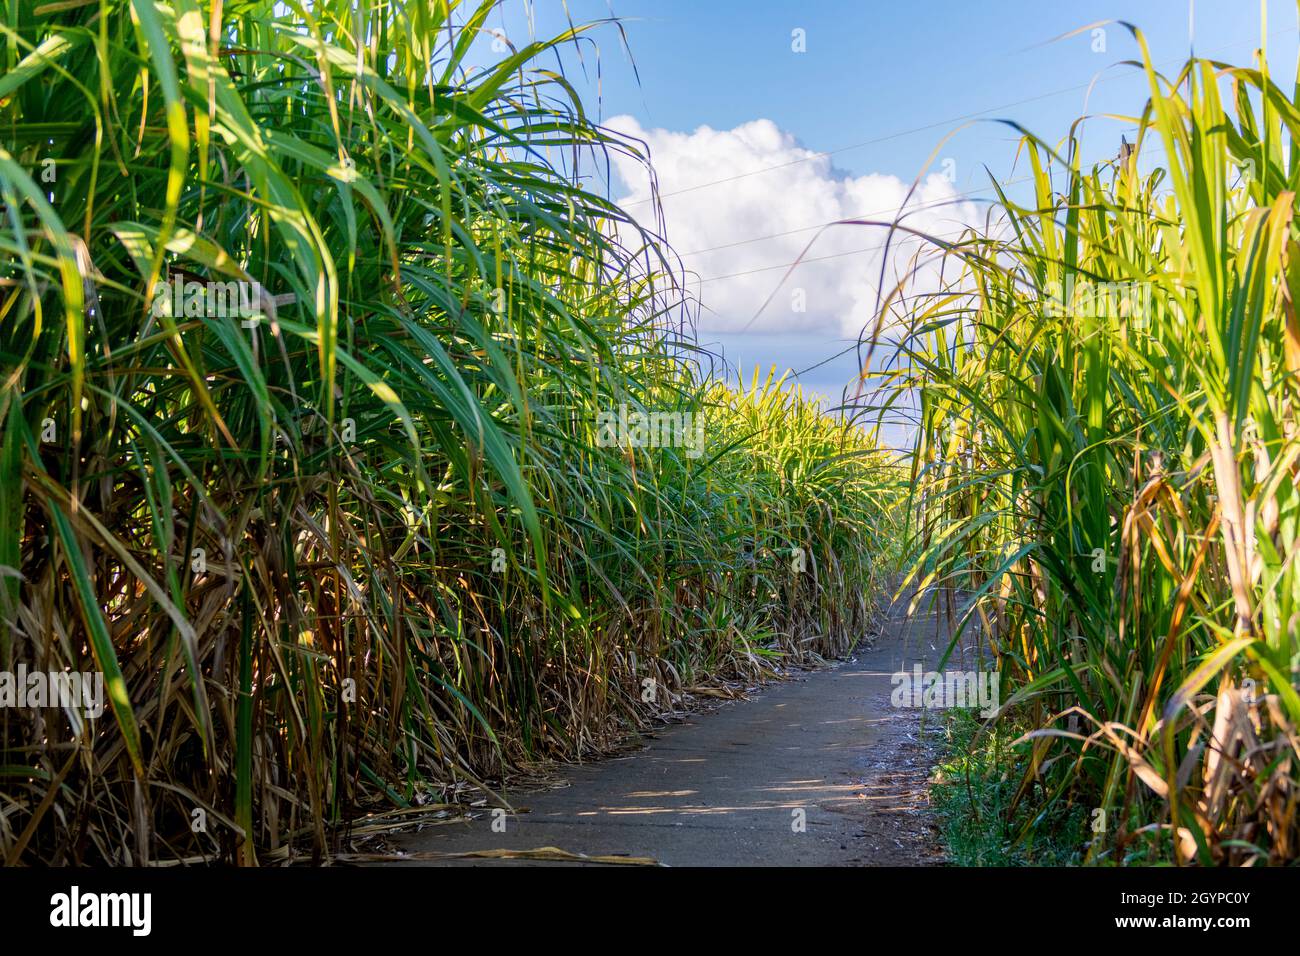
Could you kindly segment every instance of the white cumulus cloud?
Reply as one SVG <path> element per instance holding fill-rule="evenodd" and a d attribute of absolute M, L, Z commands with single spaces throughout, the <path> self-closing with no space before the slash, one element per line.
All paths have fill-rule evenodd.
<path fill-rule="evenodd" d="M 817 234 L 818 225 L 846 218 L 894 219 L 912 184 L 889 174 L 851 176 L 835 171 L 831 158 L 800 146 L 793 135 L 764 118 L 725 131 L 702 126 L 690 133 L 645 128 L 632 116 L 618 116 L 608 123 L 613 129 L 647 143 L 662 199 L 665 234 L 692 274 L 689 288 L 701 296 L 703 330 L 832 333 L 854 338 L 876 314 L 886 229 L 844 224 Z M 962 200 L 948 177 L 936 172 L 926 176 L 908 202 L 905 224 L 924 233 L 951 238 L 980 217 L 975 205 Z M 628 191 L 619 200 L 644 226 L 657 229 L 649 174 L 636 160 L 617 155 L 615 168 Z M 907 269 L 921 242 L 896 233 L 887 257 L 884 287 L 887 293 Z M 935 288 L 936 270 L 928 267 L 914 280 L 913 289 Z M 785 266 L 803 255 L 803 261 L 784 282 Z M 774 296 L 756 321 L 755 317 L 769 296 Z"/>

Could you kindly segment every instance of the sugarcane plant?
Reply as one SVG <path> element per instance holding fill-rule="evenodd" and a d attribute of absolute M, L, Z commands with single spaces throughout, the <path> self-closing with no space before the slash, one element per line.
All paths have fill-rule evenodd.
<path fill-rule="evenodd" d="M 104 707 L 0 707 L 0 855 L 6 863 L 323 860 L 361 816 L 449 807 L 535 760 L 596 751 L 710 678 L 759 674 L 841 650 L 866 627 L 873 591 L 890 563 L 895 472 L 866 433 L 803 397 L 712 377 L 692 338 L 693 309 L 667 244 L 589 186 L 615 150 L 645 162 L 644 150 L 590 116 L 562 67 L 600 23 L 516 43 L 487 28 L 496 2 L 101 0 L 73 4 L 11 0 L 0 26 L 0 375 L 0 670 L 84 674 L 103 683 Z"/>
<path fill-rule="evenodd" d="M 921 422 L 912 456 L 915 518 L 910 547 L 913 582 L 956 587 L 966 600 L 961 639 L 973 633 L 996 656 L 1005 686 L 1001 719 L 1021 728 L 1014 809 L 1028 805 L 1017 839 L 1032 839 L 1034 827 L 1051 808 L 1080 807 L 1091 824 L 1080 858 L 1097 864 L 1160 860 L 1209 865 L 1291 862 L 1300 852 L 1297 815 L 1300 635 L 1300 572 L 1297 568 L 1300 332 L 1294 305 L 1300 281 L 1295 192 L 1300 171 L 1300 89 L 1279 85 L 1261 52 L 1249 68 L 1194 58 L 1172 77 L 1155 70 L 1142 31 L 1130 26 L 1150 96 L 1138 115 L 1119 118 L 1137 129 L 1136 141 L 1105 162 L 1084 166 L 1079 122 L 1059 145 L 1019 129 L 1033 194 L 1019 201 L 1001 189 L 987 223 L 934 253 L 950 263 L 952 280 L 912 308 L 889 384 L 916 396 Z"/>

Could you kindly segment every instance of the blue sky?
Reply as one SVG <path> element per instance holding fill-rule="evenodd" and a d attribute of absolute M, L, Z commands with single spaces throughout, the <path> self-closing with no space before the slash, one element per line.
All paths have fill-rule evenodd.
<path fill-rule="evenodd" d="M 763 284 L 777 289 L 786 264 L 813 234 L 757 242 L 758 237 L 817 222 L 816 210 L 850 210 L 866 196 L 889 196 L 892 180 L 910 184 L 936 149 L 953 191 L 962 194 L 987 187 L 989 173 L 1014 182 L 1016 134 L 1003 125 L 980 121 L 939 142 L 973 117 L 1013 119 L 1054 142 L 1087 107 L 1085 154 L 1097 159 L 1115 155 L 1125 124 L 1097 116 L 1109 112 L 1136 115 L 1145 100 L 1143 77 L 1121 61 L 1137 56 L 1137 45 L 1119 24 L 1052 42 L 1055 37 L 1102 20 L 1129 19 L 1145 31 L 1157 65 L 1176 70 L 1189 50 L 1189 0 L 1045 3 L 1040 0 L 883 2 L 726 0 L 508 0 L 491 20 L 513 40 L 527 37 L 525 10 L 531 5 L 538 36 L 563 30 L 566 10 L 575 22 L 620 17 L 639 78 L 616 27 L 602 26 L 592 34 L 600 51 L 586 47 L 585 71 L 569 53 L 565 70 L 600 117 L 645 135 L 666 163 L 667 187 L 690 190 L 666 204 L 670 238 L 680 251 L 742 243 L 725 251 L 686 257 L 700 278 L 757 268 L 771 270 L 743 280 L 722 279 L 698 286 L 706 306 L 699 339 L 742 367 L 773 364 L 798 370 L 826 359 L 852 342 L 853 268 L 868 273 L 879 266 L 848 253 L 873 241 L 866 236 L 819 239 L 812 255 L 829 248 L 836 259 L 821 266 L 801 266 L 811 299 L 838 282 L 837 295 L 822 295 L 817 319 L 774 315 L 741 333 Z M 1260 5 L 1252 0 L 1198 0 L 1193 16 L 1196 54 L 1246 63 L 1261 36 Z M 1295 3 L 1268 3 L 1269 51 L 1275 75 L 1294 76 L 1297 40 Z M 856 368 L 851 354 L 801 376 L 805 386 L 837 398 Z M 785 170 L 755 172 L 799 156 L 797 149 L 831 154 L 801 167 L 799 183 Z M 735 180 L 697 188 L 722 177 L 707 165 L 712 156 L 732 148 Z M 615 180 L 614 196 L 636 198 L 633 184 Z M 693 136 L 702 127 L 736 135 L 706 140 Z M 804 30 L 805 52 L 792 50 L 792 30 Z"/>

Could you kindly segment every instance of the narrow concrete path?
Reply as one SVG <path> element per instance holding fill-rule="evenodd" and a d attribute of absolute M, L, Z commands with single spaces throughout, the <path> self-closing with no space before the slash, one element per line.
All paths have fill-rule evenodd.
<path fill-rule="evenodd" d="M 938 833 L 927 812 L 926 783 L 935 752 L 921 737 L 921 711 L 891 707 L 892 675 L 919 662 L 928 668 L 944 652 L 946 630 L 937 612 L 921 610 L 909 621 L 902 601 L 887 613 L 880 636 L 834 667 L 758 690 L 750 697 L 643 736 L 644 748 L 631 754 L 562 768 L 557 788 L 507 794 L 518 813 L 494 819 L 486 812 L 472 822 L 437 826 L 391 838 L 402 851 L 426 854 L 533 850 L 551 846 L 577 855 L 646 857 L 668 865 L 929 865 L 943 862 Z M 433 861 L 469 865 L 526 865 L 540 860 L 464 858 Z"/>

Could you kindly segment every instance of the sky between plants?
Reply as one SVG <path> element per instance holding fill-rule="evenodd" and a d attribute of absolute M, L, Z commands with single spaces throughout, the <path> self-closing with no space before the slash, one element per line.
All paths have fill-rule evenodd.
<path fill-rule="evenodd" d="M 942 237 L 984 217 L 991 173 L 1022 197 L 1028 172 L 1013 129 L 994 120 L 1009 118 L 1056 144 L 1085 112 L 1084 153 L 1088 161 L 1112 158 L 1134 124 L 1105 114 L 1137 115 L 1145 101 L 1145 80 L 1134 65 L 1138 44 L 1116 19 L 1131 21 L 1146 33 L 1157 67 L 1174 74 L 1190 52 L 1244 65 L 1266 34 L 1271 66 L 1284 88 L 1295 74 L 1296 8 L 1291 0 L 1268 2 L 1266 24 L 1253 0 L 1074 0 L 1065 4 L 1040 0 L 920 0 L 908 3 L 853 0 L 507 0 L 488 22 L 514 44 L 560 32 L 566 25 L 617 16 L 623 27 L 598 27 L 581 58 L 565 53 L 565 73 L 605 123 L 648 143 L 658 179 L 668 239 L 683 258 L 692 290 L 700 299 L 699 342 L 747 373 L 756 365 L 797 372 L 800 383 L 836 403 L 855 377 L 858 357 L 849 349 L 875 311 L 881 278 L 883 230 L 867 226 L 817 227 L 850 216 L 890 220 L 919 175 L 907 223 Z M 648 179 L 635 163 L 620 160 L 605 190 L 652 225 Z M 917 246 L 905 243 L 884 262 L 888 288 Z M 1160 162 L 1159 147 L 1151 142 L 1145 166 Z M 925 272 L 916 280 L 922 289 L 936 277 Z M 787 277 L 789 263 L 805 260 Z"/>

